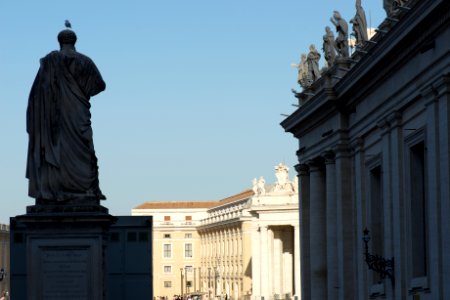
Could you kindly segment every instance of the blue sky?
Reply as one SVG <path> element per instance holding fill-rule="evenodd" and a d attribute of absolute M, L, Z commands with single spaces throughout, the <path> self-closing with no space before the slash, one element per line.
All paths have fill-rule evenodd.
<path fill-rule="evenodd" d="M 39 59 L 58 47 L 56 36 L 63 28 L 64 20 L 69 19 L 78 37 L 77 50 L 91 57 L 97 65 L 107 84 L 106 91 L 91 99 L 94 142 L 99 162 L 101 187 L 108 200 L 102 203 L 115 215 L 128 215 L 132 207 L 146 201 L 183 200 L 216 200 L 235 194 L 249 187 L 254 177 L 264 176 L 269 184 L 275 180 L 273 166 L 285 161 L 294 177 L 296 142 L 292 135 L 285 133 L 279 124 L 285 118 L 279 114 L 292 114 L 296 101 L 290 90 L 298 88 L 296 70 L 289 65 L 298 62 L 301 53 L 306 52 L 312 42 L 321 50 L 324 26 L 332 26 L 329 20 L 334 10 L 338 10 L 348 22 L 355 14 L 354 1 L 233 0 L 111 1 L 0 1 L 0 188 L 1 192 L 0 223 L 7 223 L 9 217 L 25 213 L 25 206 L 34 204 L 34 200 L 28 197 L 25 170 L 28 137 L 25 130 L 25 114 L 29 91 L 39 66 Z M 368 20 L 374 28 L 379 25 L 385 16 L 381 1 L 362 1 Z"/>

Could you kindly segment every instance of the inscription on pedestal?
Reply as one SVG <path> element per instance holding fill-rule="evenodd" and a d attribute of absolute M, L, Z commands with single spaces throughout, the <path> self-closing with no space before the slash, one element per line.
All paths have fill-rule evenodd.
<path fill-rule="evenodd" d="M 43 299 L 50 300 L 81 300 L 88 299 L 89 283 L 89 279 L 90 273 L 88 261 L 88 251 L 86 248 L 82 249 L 77 249 L 66 247 L 45 247 L 41 249 L 40 262 L 42 274 L 42 291 Z"/>

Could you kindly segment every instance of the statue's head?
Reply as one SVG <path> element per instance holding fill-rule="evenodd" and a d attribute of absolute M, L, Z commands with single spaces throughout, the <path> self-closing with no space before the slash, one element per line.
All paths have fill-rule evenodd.
<path fill-rule="evenodd" d="M 77 37 L 74 31 L 71 30 L 71 24 L 68 19 L 67 21 L 66 19 L 65 24 L 66 29 L 62 30 L 58 35 L 58 41 L 60 45 L 60 46 L 65 45 L 69 45 L 74 46 L 77 40 Z"/>
<path fill-rule="evenodd" d="M 336 20 L 340 20 L 341 18 L 341 13 L 340 15 L 339 11 L 334 11 L 334 14 L 333 15 Z"/>
<path fill-rule="evenodd" d="M 72 45 L 74 46 L 77 40 L 77 36 L 76 36 L 75 32 L 69 29 L 64 29 L 66 30 L 62 30 L 58 35 L 58 41 L 61 46 L 64 44 Z"/>

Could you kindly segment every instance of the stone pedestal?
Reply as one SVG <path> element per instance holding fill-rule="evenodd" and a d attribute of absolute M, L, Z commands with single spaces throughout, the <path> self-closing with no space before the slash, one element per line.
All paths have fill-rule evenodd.
<path fill-rule="evenodd" d="M 20 232 L 23 233 L 25 245 L 26 277 L 26 300 L 58 300 L 62 299 L 81 300 L 105 300 L 105 251 L 109 228 L 116 218 L 108 214 L 108 210 L 100 205 L 57 205 L 47 204 L 27 207 L 27 214 L 14 218 L 15 228 L 21 228 Z"/>

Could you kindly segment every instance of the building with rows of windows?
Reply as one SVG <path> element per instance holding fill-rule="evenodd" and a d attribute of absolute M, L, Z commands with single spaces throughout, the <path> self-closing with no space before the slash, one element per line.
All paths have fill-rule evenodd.
<path fill-rule="evenodd" d="M 374 37 L 348 59 L 342 58 L 308 89 L 295 95 L 299 100 L 299 108 L 282 122 L 284 129 L 294 135 L 299 141 L 297 172 L 299 176 L 301 233 L 302 299 L 450 299 L 450 42 L 450 0 L 410 0 L 396 1 L 388 18 L 383 21 Z"/>
<path fill-rule="evenodd" d="M 266 184 L 264 178 L 254 179 L 252 188 L 218 201 L 198 202 L 146 202 L 133 209 L 131 215 L 153 215 L 153 285 L 155 298 L 164 299 L 171 299 L 176 295 L 199 292 L 209 299 L 284 299 L 294 297 L 300 293 L 299 227 L 297 180 L 289 180 L 288 169 L 285 165 L 280 164 L 275 167 L 277 181 L 273 184 Z"/>

